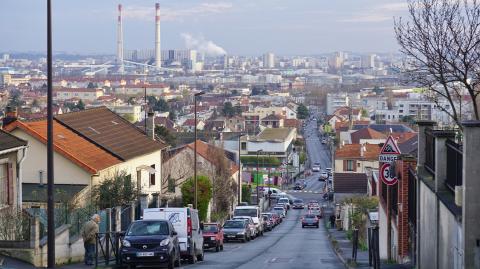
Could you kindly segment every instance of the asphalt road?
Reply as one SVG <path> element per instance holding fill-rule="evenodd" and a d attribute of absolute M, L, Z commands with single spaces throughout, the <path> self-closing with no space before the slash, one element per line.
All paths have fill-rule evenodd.
<path fill-rule="evenodd" d="M 291 209 L 288 214 L 286 219 L 272 231 L 252 241 L 245 243 L 226 243 L 224 251 L 219 253 L 208 251 L 205 256 L 205 261 L 192 265 L 186 265 L 185 268 L 205 268 L 232 269 L 236 268 L 243 269 L 262 268 L 291 269 L 296 268 L 300 269 L 319 268 L 329 269 L 334 268 L 345 268 L 333 251 L 323 224 L 318 228 L 302 228 L 300 218 L 307 210 L 297 210 Z M 316 124 L 313 120 L 305 128 L 306 144 L 310 163 L 320 162 L 322 168 L 331 167 L 331 160 L 327 146 L 322 144 L 317 134 Z M 300 191 L 287 191 L 291 196 L 302 199 L 307 202 L 313 198 L 323 204 L 322 196 L 324 181 L 318 181 L 319 173 L 314 173 L 306 179 L 308 187 Z"/>

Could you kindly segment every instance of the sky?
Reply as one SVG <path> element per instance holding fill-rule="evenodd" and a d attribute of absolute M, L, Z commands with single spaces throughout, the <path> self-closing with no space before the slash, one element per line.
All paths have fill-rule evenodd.
<path fill-rule="evenodd" d="M 374 52 L 394 52 L 398 50 L 393 29 L 394 17 L 407 16 L 407 7 L 406 0 L 203 0 L 160 0 L 156 1 L 138 0 L 53 0 L 53 48 L 55 52 L 63 52 L 85 54 L 116 54 L 116 28 L 117 4 L 122 3 L 124 11 L 124 50 L 154 48 L 154 7 L 156 2 L 161 4 L 161 49 L 180 49 L 198 46 L 213 46 L 221 49 L 230 55 L 260 55 L 269 51 L 279 55 L 308 55 L 339 51 L 351 51 L 363 53 Z M 46 0 L 0 0 L 0 52 L 46 52 Z"/>

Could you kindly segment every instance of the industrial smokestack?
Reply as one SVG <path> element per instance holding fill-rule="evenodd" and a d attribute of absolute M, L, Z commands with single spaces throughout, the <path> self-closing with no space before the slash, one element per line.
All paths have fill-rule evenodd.
<path fill-rule="evenodd" d="M 123 47 L 123 35 L 122 16 L 122 6 L 120 3 L 118 6 L 118 16 L 117 35 L 117 63 L 119 67 L 119 72 L 123 73 L 124 71 L 124 65 L 123 58 L 124 60 Z"/>
<path fill-rule="evenodd" d="M 156 8 L 155 17 L 155 65 L 157 68 L 161 68 L 161 54 L 160 35 L 160 4 L 158 3 L 156 3 L 155 8 Z"/>

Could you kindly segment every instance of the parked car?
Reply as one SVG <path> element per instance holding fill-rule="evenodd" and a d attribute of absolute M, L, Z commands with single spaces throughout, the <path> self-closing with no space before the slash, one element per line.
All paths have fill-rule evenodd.
<path fill-rule="evenodd" d="M 304 209 L 305 206 L 303 200 L 301 199 L 295 199 L 293 202 L 293 209 Z"/>
<path fill-rule="evenodd" d="M 286 216 L 286 210 L 284 206 L 276 206 L 273 208 L 273 212 L 278 213 L 281 218 L 285 218 Z"/>
<path fill-rule="evenodd" d="M 279 225 L 283 220 L 281 216 L 276 212 L 271 212 L 273 218 L 275 222 L 275 226 Z"/>
<path fill-rule="evenodd" d="M 325 168 L 325 169 L 330 177 L 332 174 L 332 168 Z"/>
<path fill-rule="evenodd" d="M 276 188 L 271 187 L 263 188 L 264 196 L 268 196 L 268 195 L 270 191 L 270 198 L 272 199 L 276 199 L 281 195 L 286 195 L 286 193 Z"/>
<path fill-rule="evenodd" d="M 178 234 L 178 239 L 182 258 L 187 258 L 190 264 L 194 264 L 197 260 L 202 261 L 204 260 L 203 242 L 203 237 L 200 225 L 198 210 L 187 207 L 183 208 L 176 208 L 173 207 L 169 208 L 148 208 L 143 210 L 143 220 L 169 220 Z"/>
<path fill-rule="evenodd" d="M 327 180 L 329 176 L 327 171 L 322 171 L 319 177 L 319 181 L 323 181 Z"/>
<path fill-rule="evenodd" d="M 271 231 L 273 228 L 273 221 L 271 221 L 270 216 L 266 215 L 264 215 L 262 214 L 261 218 L 263 219 L 264 227 L 264 231 Z"/>
<path fill-rule="evenodd" d="M 324 137 L 321 142 L 322 144 L 326 144 L 327 141 Z"/>
<path fill-rule="evenodd" d="M 236 206 L 234 212 L 234 216 L 246 216 L 251 217 L 254 223 L 256 230 L 256 235 L 264 236 L 263 235 L 263 221 L 260 217 L 260 208 L 257 206 Z"/>
<path fill-rule="evenodd" d="M 224 234 L 224 242 L 228 242 L 232 240 L 239 240 L 244 243 L 252 238 L 251 230 L 247 221 L 243 220 L 227 220 L 223 226 Z"/>
<path fill-rule="evenodd" d="M 280 198 L 277 203 L 278 204 L 286 204 L 287 208 L 285 209 L 289 210 L 290 208 L 290 199 L 288 198 Z"/>
<path fill-rule="evenodd" d="M 175 267 L 179 267 L 181 262 L 179 240 L 176 232 L 171 222 L 167 220 L 138 220 L 130 224 L 125 234 L 120 251 L 122 262 L 130 268 L 136 268 L 136 266 L 150 265 L 165 266 L 170 269 Z"/>
<path fill-rule="evenodd" d="M 221 250 L 223 251 L 224 247 L 223 245 L 224 235 L 223 229 L 219 223 L 206 223 L 202 225 L 202 230 L 204 241 L 203 245 L 204 249 L 215 248 L 215 251 L 218 252 Z"/>
<path fill-rule="evenodd" d="M 307 214 L 303 217 L 302 218 L 302 228 L 303 228 L 307 226 L 313 226 L 317 228 L 319 228 L 319 219 L 313 214 Z"/>
<path fill-rule="evenodd" d="M 254 222 L 253 221 L 252 217 L 246 216 L 235 216 L 231 219 L 234 220 L 242 220 L 246 221 L 250 230 L 251 237 L 249 238 L 252 239 L 253 239 L 257 237 L 258 235 L 258 233 Z"/>

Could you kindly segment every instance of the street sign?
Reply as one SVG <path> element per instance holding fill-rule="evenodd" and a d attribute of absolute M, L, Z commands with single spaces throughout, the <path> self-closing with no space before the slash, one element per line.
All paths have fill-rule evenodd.
<path fill-rule="evenodd" d="M 392 136 L 390 135 L 387 139 L 381 150 L 380 154 L 392 154 L 397 155 L 401 153 Z"/>
<path fill-rule="evenodd" d="M 382 181 L 384 184 L 389 185 L 394 185 L 396 184 L 398 180 L 397 178 L 391 169 L 390 170 L 391 166 L 390 163 L 385 163 L 381 166 L 380 171 L 380 177 Z"/>
<path fill-rule="evenodd" d="M 381 150 L 379 157 L 379 162 L 386 163 L 390 163 L 394 162 L 397 158 L 397 156 L 401 153 L 392 136 L 389 136 L 386 141 Z"/>

